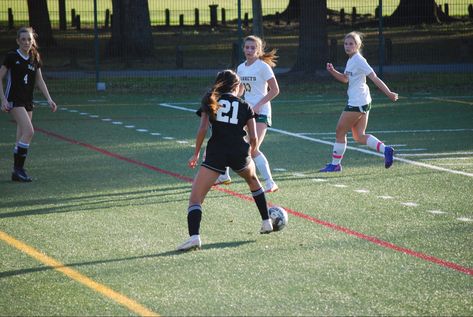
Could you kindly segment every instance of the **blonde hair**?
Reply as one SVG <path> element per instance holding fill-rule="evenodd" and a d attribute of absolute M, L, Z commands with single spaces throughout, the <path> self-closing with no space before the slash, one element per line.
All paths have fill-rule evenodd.
<path fill-rule="evenodd" d="M 244 42 L 244 43 L 248 41 L 252 41 L 256 43 L 256 53 L 259 59 L 260 59 L 266 63 L 270 66 L 274 68 L 276 65 L 276 61 L 277 63 L 278 56 L 276 55 L 277 51 L 276 49 L 272 49 L 271 51 L 267 52 L 265 52 L 266 44 L 260 37 L 253 35 L 252 35 L 245 37 Z"/>
<path fill-rule="evenodd" d="M 31 27 L 21 27 L 17 32 L 17 39 L 20 39 L 22 33 L 29 33 L 31 38 L 31 41 L 32 45 L 30 50 L 29 55 L 33 62 L 35 61 L 40 64 L 41 60 L 40 55 L 38 50 L 38 46 L 36 41 L 37 35 L 33 28 Z"/>
<path fill-rule="evenodd" d="M 354 40 L 357 48 L 357 50 L 361 52 L 361 47 L 362 49 L 363 44 L 362 40 L 364 36 L 364 34 L 359 32 L 353 31 L 345 35 L 344 40 L 350 38 Z"/>

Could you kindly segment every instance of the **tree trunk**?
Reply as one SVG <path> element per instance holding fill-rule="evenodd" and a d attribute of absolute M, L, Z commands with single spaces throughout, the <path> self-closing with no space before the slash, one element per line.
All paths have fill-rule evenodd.
<path fill-rule="evenodd" d="M 285 19 L 290 21 L 299 20 L 301 4 L 301 0 L 290 0 L 288 5 L 286 9 L 281 13 L 281 18 Z"/>
<path fill-rule="evenodd" d="M 258 36 L 262 39 L 264 37 L 263 24 L 262 3 L 261 0 L 252 0 L 253 23 L 253 34 Z"/>
<path fill-rule="evenodd" d="M 149 11 L 147 0 L 112 0 L 113 10 L 113 16 L 112 35 L 110 41 L 109 50 L 110 56 L 124 56 L 127 60 L 130 58 L 143 58 L 152 55 L 154 50 Z"/>
<path fill-rule="evenodd" d="M 401 25 L 430 24 L 444 22 L 448 21 L 448 17 L 443 13 L 434 0 L 401 0 L 396 10 L 385 21 L 387 25 Z"/>
<path fill-rule="evenodd" d="M 52 46 L 57 45 L 53 37 L 47 2 L 47 0 L 27 0 L 28 9 L 29 17 L 29 24 L 35 31 L 38 35 L 38 44 L 41 46 Z"/>
<path fill-rule="evenodd" d="M 327 24 L 327 0 L 319 0 L 315 1 L 309 0 L 302 0 L 300 10 L 300 28 L 298 55 L 296 62 L 291 71 L 296 72 L 315 73 L 315 70 L 320 69 L 324 69 L 327 61 L 328 53 L 327 32 L 326 28 Z"/>

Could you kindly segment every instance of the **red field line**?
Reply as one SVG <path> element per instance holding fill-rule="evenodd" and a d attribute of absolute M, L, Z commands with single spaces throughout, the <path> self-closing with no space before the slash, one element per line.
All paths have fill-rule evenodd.
<path fill-rule="evenodd" d="M 293 215 L 334 230 L 348 234 L 373 243 L 382 247 L 403 253 L 438 265 L 464 273 L 469 275 L 473 275 L 473 269 L 459 265 L 455 263 L 399 246 L 372 236 L 367 235 L 333 223 L 327 222 L 283 206 L 287 211 L 289 213 Z M 92 145 L 72 139 L 62 135 L 36 127 L 35 130 L 44 134 L 72 144 L 78 145 L 100 153 L 110 157 L 143 167 L 187 182 L 192 182 L 192 178 L 187 177 L 164 169 L 129 158 L 120 155 Z M 241 199 L 249 201 L 253 201 L 253 198 L 221 187 L 215 186 L 214 189 L 215 189 Z"/>

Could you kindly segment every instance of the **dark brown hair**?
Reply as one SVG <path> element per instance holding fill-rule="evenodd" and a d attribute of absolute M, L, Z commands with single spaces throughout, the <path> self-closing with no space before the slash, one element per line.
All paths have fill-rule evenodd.
<path fill-rule="evenodd" d="M 229 93 L 233 91 L 237 88 L 240 83 L 239 76 L 232 70 L 225 70 L 218 73 L 214 83 L 212 87 L 208 93 L 206 93 L 202 99 L 202 105 L 206 113 L 208 113 L 211 122 L 215 121 L 216 114 L 220 106 L 218 103 L 218 101 L 223 93 Z"/>

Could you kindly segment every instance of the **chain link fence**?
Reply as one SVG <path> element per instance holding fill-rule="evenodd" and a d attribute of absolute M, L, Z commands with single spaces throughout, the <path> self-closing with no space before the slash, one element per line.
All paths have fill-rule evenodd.
<path fill-rule="evenodd" d="M 115 17 L 111 0 L 96 0 L 97 14 L 97 30 L 94 29 L 94 1 L 68 0 L 35 0 L 36 5 L 43 2 L 47 4 L 47 16 L 39 16 L 40 21 L 51 23 L 51 40 L 46 42 L 44 34 L 38 31 L 40 48 L 44 62 L 44 73 L 48 76 L 84 79 L 96 78 L 106 82 L 108 78 L 169 77 L 214 74 L 214 70 L 235 67 L 241 58 L 239 42 L 241 38 L 254 32 L 252 0 L 179 0 L 147 0 L 152 49 L 144 54 L 134 54 L 130 51 L 117 48 L 112 42 L 114 27 L 124 21 Z M 363 53 L 371 65 L 381 67 L 386 72 L 438 72 L 473 71 L 473 6 L 469 0 L 435 1 L 435 13 L 417 8 L 416 15 L 431 15 L 437 20 L 432 23 L 413 22 L 407 20 L 409 12 L 402 11 L 406 19 L 393 23 L 380 23 L 380 2 L 384 22 L 388 22 L 403 1 L 353 0 L 327 0 L 327 37 L 329 49 L 327 59 L 342 68 L 347 61 L 343 48 L 343 35 L 353 30 L 360 31 L 365 35 Z M 263 36 L 269 47 L 278 49 L 279 61 L 277 71 L 283 72 L 291 69 L 297 58 L 299 46 L 299 16 L 297 6 L 298 1 L 282 0 L 263 1 Z M 16 30 L 21 26 L 30 25 L 30 11 L 26 0 L 0 0 L 0 54 L 4 56 L 9 49 L 16 48 Z M 147 17 L 141 16 L 140 20 L 132 21 L 131 25 L 137 24 Z M 36 7 L 36 18 L 39 11 Z"/>

